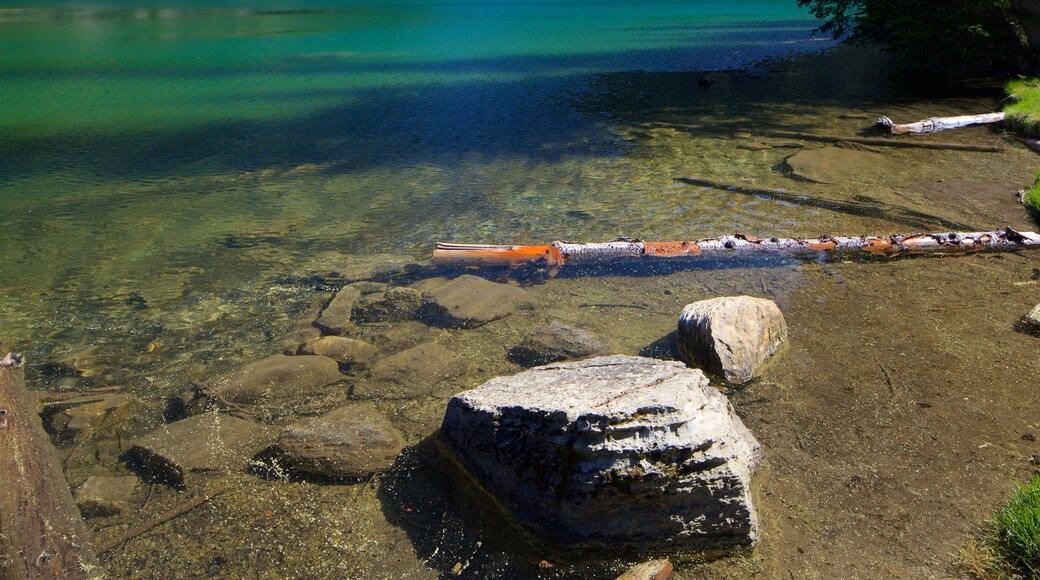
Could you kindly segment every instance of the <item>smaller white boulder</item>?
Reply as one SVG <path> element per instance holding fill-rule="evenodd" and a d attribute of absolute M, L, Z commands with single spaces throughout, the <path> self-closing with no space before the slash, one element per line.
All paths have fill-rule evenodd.
<path fill-rule="evenodd" d="M 760 376 L 771 356 L 775 354 L 787 339 L 788 329 L 782 313 L 772 300 L 748 296 L 714 298 L 696 302 L 685 306 L 678 324 L 678 348 L 683 360 L 689 364 L 723 376 L 726 382 L 735 385 L 744 384 Z"/>

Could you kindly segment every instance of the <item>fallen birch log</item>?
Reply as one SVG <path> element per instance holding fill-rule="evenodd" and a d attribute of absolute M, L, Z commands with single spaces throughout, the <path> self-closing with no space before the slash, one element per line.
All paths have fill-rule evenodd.
<path fill-rule="evenodd" d="M 859 254 L 892 257 L 904 254 L 941 253 L 963 253 L 985 251 L 1012 251 L 1027 248 L 1040 248 L 1040 234 L 1033 232 L 1018 232 L 1009 228 L 1003 231 L 848 237 L 828 236 L 807 239 L 773 238 L 764 239 L 742 234 L 691 241 L 665 242 L 648 242 L 624 239 L 606 243 L 581 243 L 557 241 L 547 245 L 522 246 L 437 243 L 433 256 L 433 263 L 474 266 L 515 266 L 540 262 L 554 269 L 569 264 L 631 259 L 660 258 L 668 259 L 772 253 L 792 255 L 809 255 L 825 252 L 840 254 Z"/>
<path fill-rule="evenodd" d="M 862 201 L 826 199 L 788 191 L 781 189 L 768 189 L 739 184 L 716 182 L 698 178 L 680 177 L 674 180 L 690 185 L 717 189 L 751 196 L 766 197 L 802 206 L 809 206 L 852 215 L 881 219 L 917 228 L 939 225 L 945 228 L 968 229 L 974 227 L 894 204 L 884 204 L 876 200 Z"/>
<path fill-rule="evenodd" d="M 915 134 L 930 133 L 959 128 L 980 124 L 987 124 L 1003 122 L 1005 118 L 1005 112 L 947 117 L 935 117 L 908 124 L 896 124 L 887 117 L 882 117 L 877 120 L 874 126 L 877 130 L 887 134 L 894 135 L 911 133 Z"/>
<path fill-rule="evenodd" d="M 39 417 L 37 398 L 25 388 L 20 355 L 8 355 L 0 361 L 0 487 L 0 578 L 7 580 L 49 577 L 76 579 L 98 577 L 100 573 L 96 556 L 90 545 L 88 532 L 67 485 L 56 449 L 52 445 Z"/>

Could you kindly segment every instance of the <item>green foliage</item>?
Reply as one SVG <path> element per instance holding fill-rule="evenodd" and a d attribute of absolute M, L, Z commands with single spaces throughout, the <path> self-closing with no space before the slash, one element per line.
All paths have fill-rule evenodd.
<path fill-rule="evenodd" d="M 1035 138 L 1040 138 L 1040 80 L 1033 78 L 1022 78 L 1008 82 L 1005 86 L 1005 90 L 1009 96 L 1009 100 L 1003 109 L 1006 115 L 1006 124 L 1018 133 Z"/>
<path fill-rule="evenodd" d="M 1024 485 L 1017 485 L 1009 500 L 996 511 L 994 518 L 991 550 L 1008 567 L 1029 577 L 1037 577 L 1040 573 L 1040 476 L 1035 476 Z"/>
<path fill-rule="evenodd" d="M 1038 171 L 1036 180 L 1032 186 L 1024 193 L 1023 201 L 1034 217 L 1040 220 L 1040 171 Z"/>
<path fill-rule="evenodd" d="M 876 43 L 886 46 L 897 56 L 901 65 L 911 69 L 928 69 L 929 74 L 962 74 L 980 71 L 997 72 L 1011 69 L 1024 47 L 1024 41 L 1013 16 L 1011 0 L 876 0 L 797 0 L 800 7 L 808 7 L 813 15 L 826 21 L 819 29 L 838 37 L 848 34 L 849 41 Z"/>

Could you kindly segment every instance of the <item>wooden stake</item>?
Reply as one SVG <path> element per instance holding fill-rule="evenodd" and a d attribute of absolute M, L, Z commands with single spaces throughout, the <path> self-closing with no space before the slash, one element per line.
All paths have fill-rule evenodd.
<path fill-rule="evenodd" d="M 884 133 L 894 135 L 910 133 L 916 134 L 937 132 L 980 124 L 986 124 L 1003 122 L 1006 116 L 1003 112 L 949 117 L 935 117 L 904 125 L 896 124 L 887 117 L 882 117 L 874 124 L 875 128 Z"/>
<path fill-rule="evenodd" d="M 603 243 L 554 242 L 547 246 L 511 246 L 438 243 L 433 256 L 434 263 L 480 266 L 524 265 L 541 261 L 556 269 L 567 264 L 650 258 L 687 258 L 738 254 L 743 255 L 769 253 L 808 255 L 824 252 L 843 254 L 862 254 L 892 257 L 903 254 L 932 253 L 963 253 L 983 251 L 1011 251 L 1028 248 L 1040 248 L 1040 233 L 1020 232 L 1008 228 L 1004 231 L 848 237 L 825 236 L 807 239 L 773 238 L 764 239 L 742 234 L 691 241 L 665 242 L 648 242 L 624 239 Z"/>
<path fill-rule="evenodd" d="M 38 414 L 37 399 L 25 388 L 20 355 L 7 355 L 0 363 L 0 482 L 0 577 L 7 579 L 22 579 L 46 577 L 76 579 L 98 577 L 100 573 L 96 556 L 89 543 L 88 531 L 74 502 L 61 468 L 57 451 L 52 445 Z"/>

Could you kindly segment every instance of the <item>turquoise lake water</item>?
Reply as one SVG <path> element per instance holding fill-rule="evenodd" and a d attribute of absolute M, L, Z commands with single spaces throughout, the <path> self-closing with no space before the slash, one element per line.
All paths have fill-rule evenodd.
<path fill-rule="evenodd" d="M 43 391 L 115 386 L 141 403 L 130 417 L 62 450 L 66 477 L 73 488 L 92 475 L 133 475 L 123 455 L 131 439 L 183 416 L 185 399 L 228 372 L 296 346 L 344 280 L 329 272 L 361 270 L 379 253 L 419 262 L 415 269 L 359 285 L 369 296 L 388 286 L 423 286 L 460 272 L 427 268 L 435 241 L 544 244 L 554 240 L 695 239 L 741 232 L 764 237 L 906 233 L 964 227 L 1035 229 L 1013 192 L 1035 180 L 1036 155 L 998 130 L 980 127 L 911 139 L 999 147 L 1002 153 L 847 145 L 816 182 L 792 170 L 791 157 L 835 145 L 804 134 L 875 138 L 870 126 L 882 114 L 899 122 L 996 110 L 1003 95 L 989 85 L 920 93 L 874 50 L 842 48 L 812 35 L 816 24 L 790 0 L 638 2 L 462 1 L 5 2 L 0 5 L 0 342 L 26 355 L 28 384 Z M 950 459 L 964 415 L 928 394 L 961 385 L 970 417 L 1028 407 L 1018 399 L 990 399 L 986 389 L 1031 392 L 1035 377 L 1004 361 L 1024 348 L 1010 328 L 1036 301 L 1036 259 L 1023 253 L 868 263 L 851 260 L 720 260 L 651 271 L 629 268 L 546 277 L 483 270 L 485 277 L 522 286 L 532 306 L 470 331 L 407 320 L 350 325 L 345 334 L 374 343 L 379 361 L 429 342 L 458 354 L 458 375 L 426 377 L 407 388 L 384 377 L 424 371 L 401 363 L 380 377 L 359 365 L 345 369 L 326 399 L 291 401 L 316 413 L 334 406 L 373 404 L 410 444 L 392 469 L 368 480 L 313 480 L 266 471 L 215 475 L 223 495 L 104 554 L 101 565 L 110 577 L 440 578 L 491 578 L 612 577 L 629 563 L 607 553 L 609 574 L 543 564 L 474 524 L 432 466 L 432 440 L 450 395 L 522 369 L 505 354 L 531 332 L 554 320 L 603 335 L 618 353 L 674 358 L 674 325 L 684 305 L 708 297 L 743 294 L 773 298 L 789 320 L 791 343 L 762 381 L 730 399 L 776 463 L 761 477 L 764 541 L 752 557 L 723 562 L 717 570 L 678 566 L 682 577 L 723 577 L 851 576 L 886 566 L 943 576 L 946 567 L 905 568 L 907 538 L 932 530 L 969 529 L 985 480 L 960 480 L 961 504 L 919 501 L 987 444 L 965 438 Z M 126 514 L 87 520 L 93 534 L 109 538 L 183 504 L 188 491 L 139 483 Z M 683 177 L 789 192 L 782 198 L 688 185 Z M 928 563 L 959 552 L 922 537 Z M 852 473 L 878 476 L 870 495 L 845 484 Z M 901 401 L 913 421 L 884 423 Z M 939 449 L 903 444 L 913 434 L 934 439 Z M 894 514 L 896 524 L 871 528 L 875 511 Z M 937 437 L 914 422 L 934 414 Z M 990 484 L 1011 477 L 994 467 Z M 921 465 L 942 466 L 921 477 Z"/>
<path fill-rule="evenodd" d="M 688 74 L 700 79 L 699 71 L 745 69 L 762 60 L 822 48 L 810 35 L 815 24 L 785 0 L 722 4 L 715 2 L 359 2 L 7 3 L 0 11 L 0 200 L 5 208 L 0 247 L 6 257 L 0 269 L 0 309 L 7 337 L 41 360 L 111 342 L 135 351 L 154 334 L 182 323 L 199 301 L 226 302 L 228 293 L 254 291 L 321 251 L 408 253 L 424 259 L 437 239 L 520 243 L 575 236 L 617 236 L 621 231 L 651 233 L 646 213 L 627 210 L 629 196 L 643 193 L 636 170 L 623 161 L 634 145 L 611 122 L 640 102 L 645 88 L 611 74 Z M 139 310 L 123 310 L 127 296 L 141 296 L 151 308 L 145 323 Z M 692 224 L 657 229 L 675 238 Z"/>

